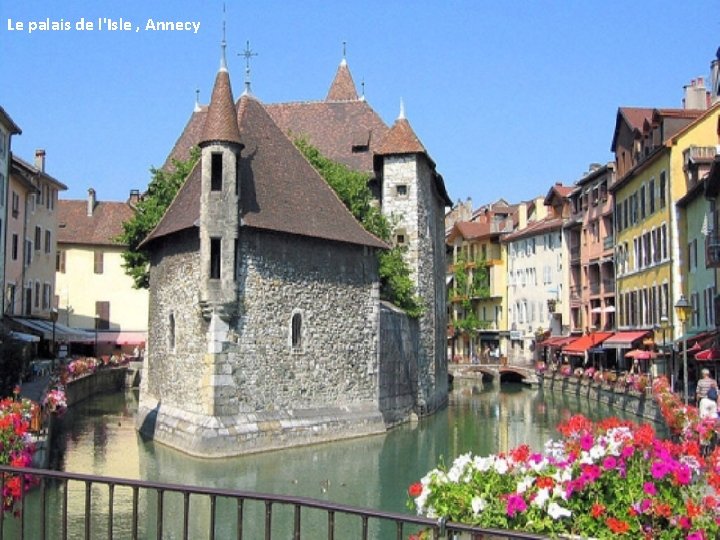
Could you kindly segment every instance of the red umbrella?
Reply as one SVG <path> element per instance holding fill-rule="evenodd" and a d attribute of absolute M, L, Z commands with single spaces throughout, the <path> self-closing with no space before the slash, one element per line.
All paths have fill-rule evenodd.
<path fill-rule="evenodd" d="M 652 351 L 642 350 L 637 349 L 629 351 L 624 357 L 640 360 L 646 360 L 653 359 L 657 357 L 657 353 Z"/>
<path fill-rule="evenodd" d="M 695 354 L 695 360 L 716 360 L 720 359 L 720 349 L 714 348 L 702 350 Z"/>

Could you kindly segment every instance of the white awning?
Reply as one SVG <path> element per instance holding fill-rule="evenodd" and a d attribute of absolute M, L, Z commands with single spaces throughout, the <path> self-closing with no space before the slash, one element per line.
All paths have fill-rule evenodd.
<path fill-rule="evenodd" d="M 55 341 L 80 342 L 91 343 L 96 339 L 94 333 L 79 329 L 69 327 L 56 322 L 53 329 L 53 322 L 48 320 L 39 319 L 20 318 L 16 317 L 11 319 L 17 323 L 24 326 L 46 340 L 52 340 L 54 335 Z"/>
<path fill-rule="evenodd" d="M 40 342 L 40 337 L 30 334 L 15 331 L 11 331 L 10 334 L 11 338 L 18 341 L 31 342 Z"/>

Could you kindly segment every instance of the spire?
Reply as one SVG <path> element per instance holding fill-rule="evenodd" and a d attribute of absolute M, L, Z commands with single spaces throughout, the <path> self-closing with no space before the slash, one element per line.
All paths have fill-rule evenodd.
<path fill-rule="evenodd" d="M 241 144 L 235 106 L 230 81 L 229 72 L 221 66 L 217 74 L 200 141 L 200 146 L 209 142 L 217 141 Z"/>
<path fill-rule="evenodd" d="M 326 98 L 326 101 L 351 101 L 358 100 L 358 96 L 356 88 L 348 67 L 346 57 L 346 42 L 343 42 L 343 56 Z"/>
<path fill-rule="evenodd" d="M 221 56 L 220 71 L 224 71 L 227 72 L 226 49 L 226 32 L 225 9 L 225 5 L 223 2 L 223 24 L 222 31 L 221 52 Z"/>
<path fill-rule="evenodd" d="M 200 112 L 201 110 L 199 99 L 200 90 L 198 89 L 196 89 L 195 93 L 196 95 L 194 108 L 194 112 Z"/>
<path fill-rule="evenodd" d="M 397 119 L 399 120 L 403 120 L 406 119 L 405 112 L 405 108 L 403 99 L 401 97 L 400 102 L 400 109 L 399 114 Z"/>

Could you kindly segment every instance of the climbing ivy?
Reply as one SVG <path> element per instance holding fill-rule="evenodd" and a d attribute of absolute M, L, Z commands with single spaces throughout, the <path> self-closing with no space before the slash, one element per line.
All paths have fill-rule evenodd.
<path fill-rule="evenodd" d="M 328 159 L 304 137 L 298 137 L 293 140 L 296 146 L 336 193 L 355 218 L 372 234 L 389 243 L 394 225 L 393 220 L 386 217 L 377 204 L 368 186 L 369 174 L 352 170 L 343 164 Z M 388 250 L 378 250 L 379 273 L 381 281 L 381 298 L 392 302 L 406 311 L 409 316 L 418 317 L 423 313 L 421 299 L 417 296 L 409 267 L 404 258 L 407 247 L 395 246 Z"/>
<path fill-rule="evenodd" d="M 136 212 L 132 218 L 123 223 L 123 233 L 116 238 L 117 242 L 128 245 L 127 251 L 122 252 L 123 264 L 126 274 L 133 279 L 134 287 L 140 289 L 149 287 L 149 259 L 147 253 L 138 249 L 139 245 L 155 227 L 159 222 L 178 191 L 200 157 L 200 150 L 195 146 L 190 153 L 190 157 L 184 161 L 172 160 L 173 166 L 170 170 L 151 168 L 152 178 L 147 190 L 136 206 Z"/>
<path fill-rule="evenodd" d="M 489 283 L 489 270 L 485 259 L 479 258 L 474 261 L 474 267 L 471 272 L 464 253 L 460 253 L 454 265 L 453 279 L 454 285 L 454 295 L 459 301 L 464 311 L 464 316 L 454 323 L 456 328 L 465 331 L 472 331 L 489 327 L 489 322 L 480 320 L 472 306 L 473 299 L 486 299 L 490 298 Z"/>

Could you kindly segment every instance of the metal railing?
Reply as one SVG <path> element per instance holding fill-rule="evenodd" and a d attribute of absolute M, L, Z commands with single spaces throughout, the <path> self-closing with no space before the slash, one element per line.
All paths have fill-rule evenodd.
<path fill-rule="evenodd" d="M 274 538 L 344 539 L 393 538 L 400 540 L 420 531 L 429 531 L 434 539 L 453 538 L 453 534 L 462 533 L 500 539 L 540 539 L 546 537 L 527 533 L 489 529 L 392 512 L 381 511 L 297 496 L 275 495 L 230 489 L 210 488 L 35 469 L 0 466 L 0 484 L 0 492 L 4 492 L 12 479 L 20 478 L 22 494 L 14 514 L 0 511 L 0 539 L 93 538 L 208 538 L 245 538 L 270 540 Z M 312 530 L 306 528 L 310 521 L 314 521 Z M 26 494 L 24 487 L 34 485 Z"/>

